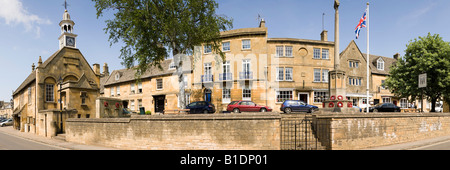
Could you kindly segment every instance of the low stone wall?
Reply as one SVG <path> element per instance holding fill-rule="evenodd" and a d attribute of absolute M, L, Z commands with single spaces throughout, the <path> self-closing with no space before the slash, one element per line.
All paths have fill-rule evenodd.
<path fill-rule="evenodd" d="M 314 116 L 314 123 L 329 128 L 322 133 L 317 135 L 321 136 L 321 143 L 327 146 L 333 150 L 349 150 L 362 149 L 381 146 L 396 144 L 415 141 L 442 136 L 450 135 L 450 113 L 383 113 L 371 113 L 367 114 L 319 114 Z"/>
<path fill-rule="evenodd" d="M 129 118 L 76 119 L 68 119 L 66 123 L 66 140 L 72 142 L 87 144 L 100 145 L 124 149 L 179 150 L 280 150 L 280 115 L 267 113 L 261 114 L 245 113 L 243 114 L 225 114 L 203 115 L 134 115 Z"/>

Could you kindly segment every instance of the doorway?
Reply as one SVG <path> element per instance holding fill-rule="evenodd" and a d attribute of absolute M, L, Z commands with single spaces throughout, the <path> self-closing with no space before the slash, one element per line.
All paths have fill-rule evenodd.
<path fill-rule="evenodd" d="M 303 92 L 299 92 L 298 95 L 298 100 L 300 100 L 306 103 L 309 103 L 309 93 Z"/>
<path fill-rule="evenodd" d="M 159 113 L 157 112 L 162 113 L 165 109 L 165 95 L 160 95 L 162 96 L 153 96 L 154 98 L 154 103 L 155 113 Z"/>
<path fill-rule="evenodd" d="M 212 91 L 209 89 L 205 89 L 205 94 L 204 92 L 205 96 L 205 101 L 211 102 L 211 97 Z"/>

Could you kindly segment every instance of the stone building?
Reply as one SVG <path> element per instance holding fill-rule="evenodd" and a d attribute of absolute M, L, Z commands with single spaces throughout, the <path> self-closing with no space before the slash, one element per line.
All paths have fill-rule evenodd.
<path fill-rule="evenodd" d="M 59 133 L 64 133 L 65 121 L 68 118 L 93 118 L 95 111 L 95 100 L 99 96 L 100 80 L 101 75 L 99 65 L 95 64 L 91 67 L 81 52 L 77 47 L 76 34 L 74 34 L 74 23 L 66 9 L 63 15 L 63 20 L 59 23 L 61 30 L 61 34 L 59 38 L 59 50 L 49 57 L 43 62 L 40 56 L 36 68 L 33 62 L 31 73 L 20 85 L 13 93 L 14 107 L 14 128 L 19 129 L 23 132 L 28 132 L 35 133 L 42 136 L 51 137 Z"/>
<path fill-rule="evenodd" d="M 163 111 L 170 112 L 170 110 L 175 110 L 179 108 L 178 99 L 179 90 L 178 77 L 175 73 L 176 69 L 172 58 L 161 62 L 161 69 L 157 66 L 152 66 L 141 76 L 139 80 L 135 77 L 136 69 L 127 69 L 115 70 L 105 79 L 104 88 L 102 96 L 120 99 L 124 108 L 127 108 L 134 112 L 140 112 L 139 108 L 144 107 L 146 111 L 151 111 L 151 113 L 162 113 Z M 185 95 L 187 104 L 189 104 L 191 94 L 189 90 L 191 77 L 191 70 L 185 70 L 185 83 L 186 93 Z"/>
<path fill-rule="evenodd" d="M 367 96 L 366 92 L 367 86 L 367 54 L 361 52 L 355 41 L 352 40 L 346 48 L 340 55 L 340 63 L 341 67 L 346 73 L 346 90 L 347 92 L 346 97 L 351 100 L 353 105 L 365 108 L 367 103 Z M 369 69 L 369 104 L 374 105 L 380 103 L 392 103 L 403 108 L 407 108 L 407 99 L 401 99 L 393 95 L 384 84 L 385 81 L 390 74 L 390 67 L 395 64 L 399 56 L 398 52 L 392 58 L 374 55 L 370 54 Z"/>
<path fill-rule="evenodd" d="M 328 96 L 328 87 L 327 78 L 328 72 L 333 66 L 333 61 L 334 47 L 334 43 L 327 40 L 327 31 L 323 31 L 321 35 L 321 40 L 310 40 L 291 38 L 268 38 L 268 30 L 263 19 L 262 19 L 258 28 L 245 28 L 226 31 L 221 32 L 222 46 L 222 50 L 225 54 L 225 60 L 212 52 L 211 48 L 207 45 L 203 45 L 199 59 L 194 56 L 193 89 L 200 93 L 198 100 L 202 100 L 211 101 L 219 112 L 226 110 L 226 106 L 232 101 L 241 100 L 249 100 L 261 105 L 266 105 L 278 111 L 283 101 L 289 99 L 300 99 L 318 106 L 322 106 L 322 100 Z"/>

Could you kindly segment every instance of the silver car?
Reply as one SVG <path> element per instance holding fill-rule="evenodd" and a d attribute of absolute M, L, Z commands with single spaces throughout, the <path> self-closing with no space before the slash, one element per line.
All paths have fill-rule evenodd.
<path fill-rule="evenodd" d="M 13 120 L 11 119 L 9 119 L 5 121 L 0 123 L 1 128 L 2 127 L 6 126 L 10 126 L 13 125 Z"/>

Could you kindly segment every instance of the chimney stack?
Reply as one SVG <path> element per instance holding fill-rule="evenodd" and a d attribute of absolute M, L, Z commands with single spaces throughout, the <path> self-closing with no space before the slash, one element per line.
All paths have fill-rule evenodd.
<path fill-rule="evenodd" d="M 266 27 L 265 26 L 265 22 L 264 18 L 261 18 L 259 27 L 262 28 Z"/>
<path fill-rule="evenodd" d="M 393 58 L 397 60 L 398 60 L 398 59 L 400 55 L 401 54 L 398 53 L 394 54 Z"/>
<path fill-rule="evenodd" d="M 104 63 L 103 70 L 103 75 L 105 76 L 109 76 L 110 72 L 109 74 L 109 69 L 107 63 Z"/>
<path fill-rule="evenodd" d="M 320 33 L 321 37 L 321 41 L 328 41 L 328 34 L 327 36 L 328 31 L 327 30 L 323 30 L 321 34 Z"/>
<path fill-rule="evenodd" d="M 96 75 L 100 75 L 100 65 L 96 63 L 94 65 L 93 63 L 93 68 L 94 72 Z"/>
<path fill-rule="evenodd" d="M 35 69 L 35 64 L 33 62 L 32 67 L 32 73 Z"/>

